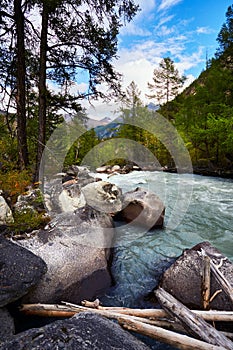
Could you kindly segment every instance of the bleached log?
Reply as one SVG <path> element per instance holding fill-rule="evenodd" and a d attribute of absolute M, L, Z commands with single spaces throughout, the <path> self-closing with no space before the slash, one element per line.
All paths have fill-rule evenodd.
<path fill-rule="evenodd" d="M 212 345 L 202 341 L 192 338 L 188 336 L 169 331 L 159 327 L 149 325 L 133 320 L 129 320 L 122 316 L 118 321 L 121 326 L 125 329 L 139 333 L 143 335 L 148 336 L 157 340 L 168 344 L 176 347 L 183 350 L 225 350 L 225 348 L 223 347 Z"/>
<path fill-rule="evenodd" d="M 213 345 L 220 346 L 224 348 L 229 350 L 233 350 L 233 343 L 229 339 L 219 332 L 213 327 L 196 314 L 190 311 L 190 310 L 162 288 L 158 288 L 155 292 L 156 297 L 161 305 L 171 316 L 176 318 L 183 326 L 189 333 L 202 340 Z"/>
<path fill-rule="evenodd" d="M 202 294 L 203 306 L 204 310 L 208 310 L 209 309 L 210 297 L 210 257 L 207 255 L 206 254 L 203 258 L 204 262 L 204 265 L 202 277 L 202 291 L 201 289 Z"/>
<path fill-rule="evenodd" d="M 73 316 L 76 312 L 90 311 L 93 309 L 69 303 L 65 303 L 65 305 L 47 304 L 23 304 L 21 307 L 21 311 L 26 314 L 34 314 L 34 315 L 45 312 L 50 312 L 55 311 L 59 313 L 59 317 L 64 311 L 71 314 L 64 317 Z M 123 315 L 135 316 L 138 317 L 154 319 L 168 318 L 169 317 L 168 313 L 164 310 L 160 309 L 133 309 L 121 307 L 107 307 L 99 306 L 95 311 L 109 311 L 113 313 L 117 313 Z M 220 311 L 210 310 L 208 311 L 192 310 L 192 312 L 201 317 L 207 321 L 233 322 L 233 311 Z M 47 318 L 50 316 L 46 314 Z"/>

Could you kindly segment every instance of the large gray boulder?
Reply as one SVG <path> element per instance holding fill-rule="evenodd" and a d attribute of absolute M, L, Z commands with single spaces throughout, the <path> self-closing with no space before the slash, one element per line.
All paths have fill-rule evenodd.
<path fill-rule="evenodd" d="M 0 192 L 0 225 L 6 225 L 14 222 L 13 216 L 12 212 L 10 208 L 6 202 L 3 196 L 1 196 L 1 189 Z"/>
<path fill-rule="evenodd" d="M 157 195 L 142 188 L 139 187 L 134 190 L 125 193 L 123 197 L 123 209 L 116 216 L 117 220 L 129 222 L 133 224 L 142 226 L 149 230 L 155 228 L 162 228 L 164 223 L 165 207 L 163 203 Z"/>
<path fill-rule="evenodd" d="M 88 205 L 97 210 L 108 213 L 116 213 L 122 209 L 122 191 L 114 184 L 104 181 L 97 181 L 87 185 L 82 188 L 82 192 L 85 198 Z"/>
<path fill-rule="evenodd" d="M 12 338 L 12 337 L 15 333 L 14 319 L 13 318 L 10 314 L 8 310 L 5 308 L 0 308 L 0 344 L 7 340 L 7 339 Z"/>
<path fill-rule="evenodd" d="M 1 250 L 0 259 L 0 308 L 20 298 L 26 294 L 39 282 L 42 277 L 46 272 L 47 268 L 45 262 L 39 257 L 26 249 L 15 244 L 0 236 L 0 252 Z"/>
<path fill-rule="evenodd" d="M 25 350 L 38 349 L 49 350 L 53 349 L 72 350 L 144 350 L 150 350 L 147 346 L 128 332 L 124 331 L 120 326 L 112 321 L 107 320 L 98 315 L 91 313 L 85 313 L 74 316 L 70 319 L 60 320 L 40 328 L 31 329 L 17 335 L 11 340 L 0 345 L 0 350 Z"/>
<path fill-rule="evenodd" d="M 79 303 L 83 299 L 90 299 L 99 295 L 107 288 L 111 285 L 111 278 L 108 267 L 108 258 L 111 251 L 107 248 L 111 246 L 114 233 L 113 223 L 111 217 L 106 214 L 98 212 L 86 206 L 78 210 L 74 213 L 64 213 L 59 215 L 53 220 L 49 224 L 45 230 L 41 230 L 35 235 L 29 239 L 19 241 L 20 244 L 42 258 L 46 263 L 48 268 L 47 272 L 35 289 L 24 298 L 24 302 L 39 303 L 55 303 L 63 300 L 75 303 Z"/>
<path fill-rule="evenodd" d="M 188 307 L 195 309 L 202 309 L 203 305 L 201 292 L 202 280 L 202 276 L 204 265 L 204 260 L 202 257 L 202 252 L 208 255 L 217 266 L 222 261 L 222 265 L 219 269 L 227 279 L 233 288 L 233 264 L 218 250 L 208 242 L 203 242 L 190 249 L 184 251 L 184 252 L 164 274 L 161 281 L 160 286 Z M 220 310 L 233 310 L 233 305 L 223 290 L 211 301 L 210 306 L 211 309 Z M 221 289 L 214 275 L 211 273 L 211 297 L 216 291 Z"/>

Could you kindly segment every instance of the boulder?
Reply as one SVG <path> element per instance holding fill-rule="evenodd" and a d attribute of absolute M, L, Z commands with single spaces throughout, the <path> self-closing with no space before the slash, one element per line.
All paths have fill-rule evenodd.
<path fill-rule="evenodd" d="M 46 263 L 48 268 L 47 272 L 35 289 L 24 298 L 24 302 L 37 303 L 55 303 L 64 300 L 71 302 L 78 303 L 84 299 L 90 299 L 99 295 L 110 286 L 112 282 L 108 267 L 108 258 L 111 251 L 105 247 L 110 247 L 114 233 L 113 222 L 110 216 L 106 214 L 98 212 L 86 206 L 73 213 L 64 213 L 60 214 L 50 222 L 46 229 L 38 231 L 37 234 L 29 239 L 19 241 L 19 244 L 30 250 L 42 258 Z"/>
<path fill-rule="evenodd" d="M 111 168 L 111 166 L 107 165 L 106 165 L 96 168 L 96 172 L 99 173 L 107 173 Z"/>
<path fill-rule="evenodd" d="M 119 165 L 113 165 L 111 169 L 112 174 L 113 173 L 116 172 L 120 172 L 121 168 Z"/>
<path fill-rule="evenodd" d="M 136 350 L 149 350 L 148 347 L 128 332 L 124 331 L 119 325 L 113 322 L 93 313 L 84 313 L 82 314 L 78 314 L 69 319 L 57 321 L 43 327 L 31 329 L 17 335 L 7 342 L 0 345 L 0 350 L 24 350 L 39 349 L 48 350 L 52 349 L 79 350 L 106 350 L 113 349 Z"/>
<path fill-rule="evenodd" d="M 116 220 L 130 222 L 134 224 L 142 226 L 149 230 L 155 228 L 162 228 L 164 223 L 165 208 L 163 203 L 158 196 L 140 187 L 139 187 L 134 190 L 129 192 L 126 192 L 123 197 L 123 209 L 115 217 Z"/>
<path fill-rule="evenodd" d="M 70 212 L 82 207 L 86 204 L 85 199 L 81 191 L 82 187 L 83 187 L 90 183 L 94 182 L 99 180 L 91 176 L 88 169 L 85 167 L 77 166 L 73 165 L 68 169 L 66 173 L 60 173 L 56 175 L 56 178 L 50 180 L 44 183 L 44 200 L 46 208 L 53 214 L 54 213 Z"/>
<path fill-rule="evenodd" d="M 0 259 L 0 307 L 8 304 L 20 298 L 26 294 L 38 283 L 43 275 L 47 270 L 45 262 L 40 258 L 31 252 L 24 248 L 2 237 L 0 237 L 0 252 L 1 250 Z"/>
<path fill-rule="evenodd" d="M 122 191 L 115 185 L 111 183 L 104 181 L 100 181 L 92 183 L 87 185 L 82 188 L 82 192 L 86 200 L 87 204 L 93 208 L 102 212 L 109 213 L 116 213 L 122 209 Z"/>
<path fill-rule="evenodd" d="M 10 314 L 6 308 L 0 308 L 0 344 L 7 340 L 7 339 L 12 338 L 12 337 L 15 333 L 14 319 L 13 318 Z"/>
<path fill-rule="evenodd" d="M 222 265 L 219 269 L 230 283 L 233 288 L 233 264 L 225 257 L 221 253 L 221 252 L 214 247 L 208 242 L 203 242 L 190 249 L 186 250 L 164 274 L 161 281 L 160 286 L 188 307 L 194 309 L 203 309 L 201 291 L 202 279 L 202 273 L 204 265 L 203 259 L 200 255 L 203 249 L 217 266 L 222 260 Z M 223 290 L 221 293 L 216 296 L 210 304 L 210 309 L 221 310 L 233 310 L 233 305 Z M 211 296 L 218 290 L 221 288 L 216 280 L 215 276 L 211 273 Z"/>
<path fill-rule="evenodd" d="M 59 196 L 59 205 L 61 209 L 62 212 L 72 212 L 79 208 L 84 207 L 86 203 L 85 197 L 84 196 L 80 189 L 79 185 L 74 183 L 68 186 L 63 186 L 63 190 L 61 192 Z"/>
<path fill-rule="evenodd" d="M 6 225 L 14 222 L 14 221 L 11 209 L 10 208 L 5 200 L 3 196 L 1 196 L 1 190 L 0 193 L 0 225 Z"/>

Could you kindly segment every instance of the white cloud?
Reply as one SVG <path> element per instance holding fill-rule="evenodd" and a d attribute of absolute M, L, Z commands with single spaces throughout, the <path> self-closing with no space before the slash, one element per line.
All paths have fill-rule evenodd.
<path fill-rule="evenodd" d="M 121 35 L 129 35 L 142 36 L 140 37 L 146 36 L 150 36 L 151 34 L 151 33 L 148 29 L 140 27 L 134 22 L 130 22 L 127 26 L 122 28 L 121 31 Z"/>
<path fill-rule="evenodd" d="M 158 30 L 158 34 L 160 37 L 165 36 L 171 35 L 171 34 L 175 32 L 175 28 L 174 26 L 170 27 L 168 27 L 164 25 L 162 25 Z"/>
<path fill-rule="evenodd" d="M 176 5 L 182 1 L 183 0 L 162 0 L 161 3 L 158 8 L 158 11 L 166 10 Z"/>
<path fill-rule="evenodd" d="M 165 16 L 161 18 L 160 19 L 158 25 L 155 27 L 157 28 L 161 27 L 160 26 L 165 24 L 166 23 L 170 22 L 174 17 L 174 15 L 169 15 L 171 16 Z"/>
<path fill-rule="evenodd" d="M 215 31 L 208 27 L 199 27 L 196 29 L 196 33 L 199 34 L 210 34 L 214 32 Z"/>
<path fill-rule="evenodd" d="M 138 4 L 141 10 L 141 13 L 148 13 L 152 11 L 156 6 L 156 0 L 136 0 L 135 3 Z"/>
<path fill-rule="evenodd" d="M 194 67 L 196 67 L 200 65 L 201 62 L 202 64 L 205 60 L 203 57 L 205 48 L 201 46 L 199 46 L 196 51 L 189 55 L 183 53 L 177 56 L 177 57 L 179 61 L 176 65 L 176 66 L 181 73 L 184 74 L 185 72 L 186 71 Z"/>

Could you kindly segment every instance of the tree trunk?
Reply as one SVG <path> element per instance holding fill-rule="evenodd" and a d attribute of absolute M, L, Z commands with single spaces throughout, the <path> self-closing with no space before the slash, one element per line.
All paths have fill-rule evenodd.
<path fill-rule="evenodd" d="M 41 35 L 40 48 L 40 59 L 39 82 L 39 113 L 38 117 L 39 121 L 38 136 L 37 151 L 36 168 L 34 177 L 34 181 L 39 181 L 39 175 L 40 167 L 44 167 L 41 163 L 43 153 L 45 145 L 46 139 L 46 72 L 47 50 L 47 42 L 48 28 L 49 12 L 46 4 L 43 2 L 42 23 Z"/>
<path fill-rule="evenodd" d="M 26 75 L 25 56 L 24 31 L 24 15 L 22 11 L 22 5 L 21 0 L 14 0 L 14 15 L 16 26 L 16 34 L 17 40 L 16 46 L 17 66 L 16 76 L 17 88 L 16 94 L 17 116 L 17 131 L 18 153 L 18 158 L 20 169 L 24 169 L 28 164 L 28 153 L 27 142 L 26 123 L 25 90 L 25 79 Z"/>

